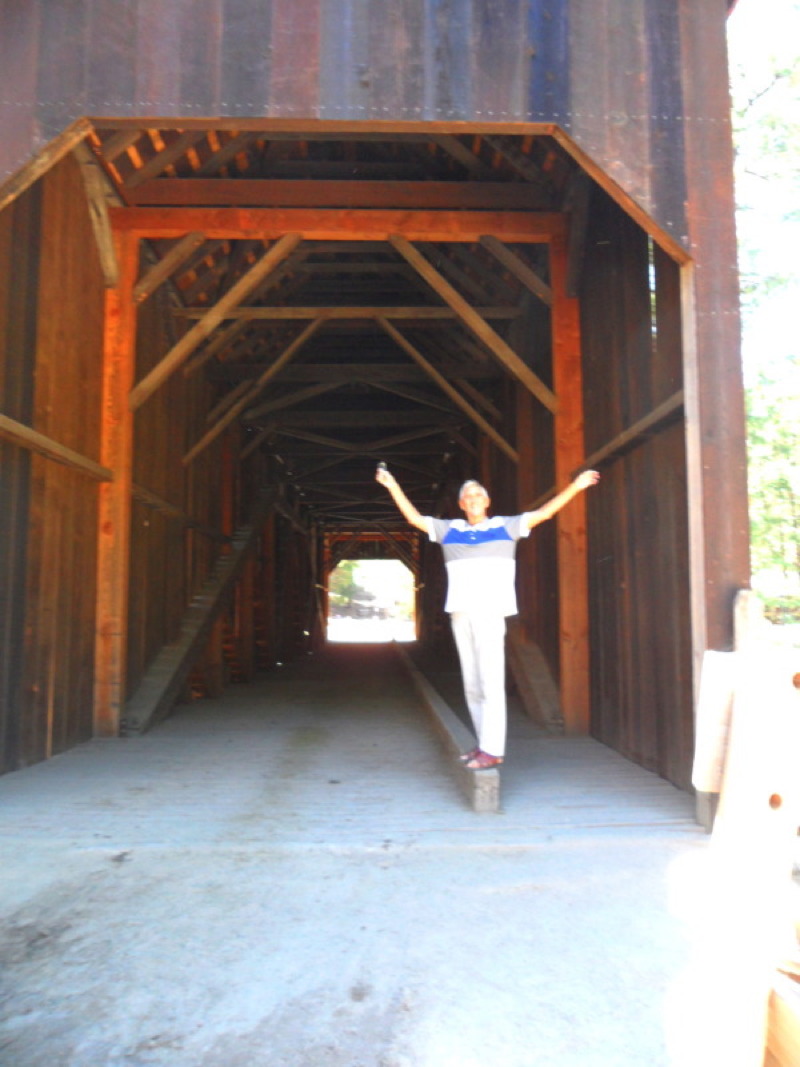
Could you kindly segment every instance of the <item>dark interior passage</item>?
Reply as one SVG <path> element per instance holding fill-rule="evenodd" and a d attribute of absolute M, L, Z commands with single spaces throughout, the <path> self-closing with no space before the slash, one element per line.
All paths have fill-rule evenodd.
<path fill-rule="evenodd" d="M 414 576 L 416 636 L 425 655 L 449 646 L 439 552 L 405 524 L 374 476 L 376 462 L 387 461 L 422 513 L 456 515 L 456 488 L 469 476 L 489 485 L 495 512 L 511 514 L 542 502 L 584 465 L 601 467 L 603 486 L 585 505 L 573 505 L 519 549 L 520 619 L 510 640 L 510 679 L 533 722 L 550 731 L 592 735 L 679 785 L 687 785 L 692 729 L 688 549 L 679 268 L 551 136 L 518 136 L 258 135 L 238 139 L 211 129 L 188 145 L 171 130 L 109 128 L 96 128 L 82 156 L 65 158 L 0 214 L 3 364 L 13 428 L 1 443 L 7 500 L 2 566 L 13 594 L 2 616 L 4 766 L 10 770 L 56 753 L 89 736 L 146 730 L 183 701 L 219 696 L 229 683 L 248 682 L 322 649 L 327 634 L 329 576 L 342 559 L 399 559 Z M 107 212 L 119 274 L 105 277 L 86 208 L 86 167 L 105 181 L 113 203 Z"/>

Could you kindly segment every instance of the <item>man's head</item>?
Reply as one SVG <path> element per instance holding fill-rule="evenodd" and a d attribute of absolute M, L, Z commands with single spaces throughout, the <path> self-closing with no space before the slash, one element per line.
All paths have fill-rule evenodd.
<path fill-rule="evenodd" d="M 482 521 L 486 516 L 491 501 L 488 493 L 484 486 L 474 479 L 464 482 L 459 491 L 459 506 L 464 511 L 467 521 L 472 524 Z"/>

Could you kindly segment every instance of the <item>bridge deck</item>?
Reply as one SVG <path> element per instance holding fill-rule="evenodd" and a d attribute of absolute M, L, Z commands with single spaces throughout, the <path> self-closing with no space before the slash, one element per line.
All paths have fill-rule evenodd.
<path fill-rule="evenodd" d="M 4 1063 L 153 1064 L 193 1067 L 306 1067 L 553 1067 L 669 1064 L 701 998 L 692 974 L 692 886 L 707 853 L 707 839 L 694 824 L 692 798 L 591 740 L 551 739 L 513 718 L 501 814 L 474 814 L 463 800 L 403 671 L 389 647 L 338 647 L 227 692 L 222 699 L 185 707 L 144 737 L 88 743 L 50 761 L 0 778 L 0 859 L 4 876 L 0 965 L 5 976 L 0 1042 Z"/>

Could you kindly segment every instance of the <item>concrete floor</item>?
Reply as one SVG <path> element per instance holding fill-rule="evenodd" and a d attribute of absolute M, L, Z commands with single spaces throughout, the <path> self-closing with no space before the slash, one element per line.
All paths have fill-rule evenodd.
<path fill-rule="evenodd" d="M 0 778 L 0 971 L 0 1062 L 7 1067 L 87 1067 L 165 1065 L 179 1067 L 655 1067 L 678 1064 L 697 989 L 691 978 L 692 887 L 709 841 L 693 822 L 693 799 L 590 740 L 547 739 L 513 715 L 510 754 L 503 771 L 503 814 L 475 815 L 461 798 L 391 647 L 331 646 L 327 653 L 275 671 L 251 685 L 231 687 L 223 699 L 184 707 L 144 738 L 88 743 L 50 761 Z"/>

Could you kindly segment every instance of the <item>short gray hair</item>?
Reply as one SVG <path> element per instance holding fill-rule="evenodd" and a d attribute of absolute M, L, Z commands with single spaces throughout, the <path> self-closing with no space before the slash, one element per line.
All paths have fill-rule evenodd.
<path fill-rule="evenodd" d="M 487 490 L 481 483 L 474 479 L 469 479 L 463 483 L 459 489 L 458 498 L 460 500 L 468 489 L 472 487 L 476 487 L 481 490 L 488 497 L 489 495 Z"/>

